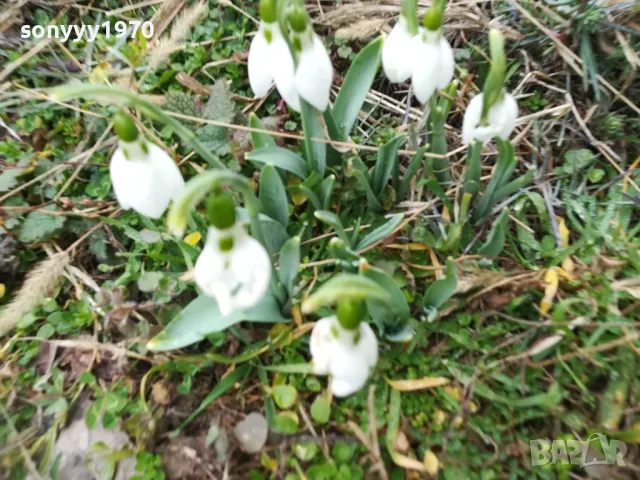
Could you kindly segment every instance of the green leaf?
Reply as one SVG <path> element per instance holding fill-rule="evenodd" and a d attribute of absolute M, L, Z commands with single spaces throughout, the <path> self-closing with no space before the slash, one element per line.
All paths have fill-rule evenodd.
<path fill-rule="evenodd" d="M 345 231 L 341 221 L 337 215 L 332 212 L 325 210 L 318 210 L 314 212 L 314 216 L 320 221 L 334 228 L 340 239 L 342 239 L 345 243 L 345 244 L 349 245 L 349 238 Z"/>
<path fill-rule="evenodd" d="M 371 42 L 356 55 L 345 77 L 331 113 L 342 132 L 342 138 L 334 139 L 344 141 L 348 138 L 352 128 L 363 105 L 367 94 L 374 80 L 378 70 L 383 42 L 383 38 L 379 37 Z"/>
<path fill-rule="evenodd" d="M 287 227 L 289 215 L 288 202 L 285 187 L 277 171 L 270 163 L 263 167 L 260 175 L 259 192 L 259 198 L 262 206 L 262 210 L 264 214 L 279 222 L 283 227 Z"/>
<path fill-rule="evenodd" d="M 489 234 L 487 241 L 477 252 L 481 255 L 485 255 L 491 257 L 496 257 L 502 252 L 505 243 L 507 222 L 509 217 L 509 210 L 505 208 L 494 224 Z"/>
<path fill-rule="evenodd" d="M 321 139 L 325 139 L 324 129 L 320 120 L 314 107 L 301 98 L 300 98 L 302 122 L 304 131 L 304 138 L 305 152 L 308 166 L 310 171 L 315 171 L 323 178 L 326 165 L 326 143 L 311 140 L 314 138 Z"/>
<path fill-rule="evenodd" d="M 260 149 L 258 148 L 277 146 L 273 136 L 264 133 L 252 131 L 251 134 L 251 141 L 253 145 L 254 149 Z M 255 113 L 251 113 L 250 118 L 250 127 L 254 129 L 266 130 L 261 120 Z"/>
<path fill-rule="evenodd" d="M 185 421 L 178 429 L 178 431 L 183 429 L 187 425 L 208 407 L 214 401 L 221 396 L 235 384 L 248 374 L 252 366 L 248 364 L 242 364 L 230 373 L 222 378 L 213 388 L 207 396 L 202 401 L 198 407 Z"/>
<path fill-rule="evenodd" d="M 290 296 L 292 295 L 294 280 L 298 273 L 298 269 L 300 264 L 300 236 L 296 236 L 291 238 L 285 243 L 280 251 L 279 260 L 279 266 L 278 275 L 280 280 L 285 287 Z"/>
<path fill-rule="evenodd" d="M 321 307 L 343 300 L 370 300 L 389 304 L 390 300 L 390 295 L 374 281 L 362 275 L 348 274 L 344 273 L 333 277 L 322 285 L 310 296 L 302 303 L 302 311 L 305 313 L 312 313 Z"/>
<path fill-rule="evenodd" d="M 321 209 L 329 209 L 331 205 L 331 197 L 333 190 L 335 186 L 335 175 L 330 175 L 322 181 L 320 188 L 320 193 L 321 197 L 320 199 L 321 205 Z"/>
<path fill-rule="evenodd" d="M 410 317 L 411 313 L 409 305 L 404 294 L 390 275 L 383 271 L 374 267 L 367 266 L 362 273 L 364 275 L 377 283 L 389 294 L 390 298 L 389 304 L 383 304 L 373 301 L 367 301 L 367 308 L 377 326 L 386 334 L 387 331 L 396 332 L 402 330 L 401 326 L 406 325 Z"/>
<path fill-rule="evenodd" d="M 189 94 L 184 92 L 169 92 L 166 96 L 166 103 L 164 106 L 165 110 L 182 114 L 182 115 L 191 116 L 197 118 L 201 118 L 201 111 L 197 102 L 195 96 Z M 181 120 L 185 123 L 191 125 L 198 125 L 194 122 L 185 120 Z"/>
<path fill-rule="evenodd" d="M 245 158 L 250 161 L 265 164 L 272 164 L 276 167 L 290 172 L 303 179 L 307 177 L 309 171 L 303 158 L 296 154 L 284 148 L 272 146 L 273 147 L 264 147 L 256 149 L 246 154 Z"/>
<path fill-rule="evenodd" d="M 242 312 L 234 312 L 226 316 L 220 314 L 217 303 L 214 299 L 205 295 L 201 295 L 187 305 L 167 326 L 163 331 L 148 342 L 148 348 L 153 351 L 167 351 L 182 348 L 202 340 L 209 334 L 223 330 L 241 321 L 247 321 L 271 323 L 288 322 L 280 313 L 280 305 L 270 292 L 256 305 Z"/>
<path fill-rule="evenodd" d="M 207 118 L 207 119 L 231 123 L 235 114 L 235 106 L 227 88 L 225 80 L 221 79 L 216 80 L 211 90 L 211 94 L 208 101 L 203 110 L 203 117 Z M 222 129 L 226 127 L 218 127 Z"/>
<path fill-rule="evenodd" d="M 403 176 L 400 184 L 396 193 L 398 199 L 404 199 L 406 196 L 412 178 L 413 178 L 420 167 L 422 165 L 424 156 L 428 146 L 422 146 L 417 150 L 415 155 L 411 159 Z"/>
<path fill-rule="evenodd" d="M 144 292 L 151 292 L 158 289 L 160 281 L 165 275 L 161 272 L 144 272 L 138 279 L 137 283 L 140 290 Z"/>
<path fill-rule="evenodd" d="M 360 158 L 356 157 L 352 157 L 350 161 L 354 167 L 353 172 L 360 186 L 366 191 L 368 206 L 376 211 L 380 211 L 383 209 L 381 204 L 373 190 L 371 184 L 371 182 L 367 168 Z"/>
<path fill-rule="evenodd" d="M 280 413 L 273 418 L 273 423 L 272 428 L 275 432 L 285 434 L 293 434 L 297 433 L 298 425 L 291 415 L 287 415 L 286 413 Z"/>
<path fill-rule="evenodd" d="M 374 176 L 372 188 L 374 193 L 378 196 L 382 195 L 383 191 L 394 168 L 397 168 L 398 158 L 397 152 L 401 143 L 405 139 L 405 135 L 401 134 L 396 136 L 390 140 L 378 150 L 376 163 L 374 171 Z"/>
<path fill-rule="evenodd" d="M 423 301 L 425 306 L 437 309 L 453 296 L 457 287 L 457 275 L 455 262 L 449 258 L 446 263 L 446 272 L 445 276 L 431 284 L 425 293 Z"/>
<path fill-rule="evenodd" d="M 331 406 L 328 400 L 325 395 L 320 395 L 315 399 L 310 408 L 310 413 L 315 422 L 321 424 L 325 424 L 329 421 L 331 410 Z"/>
<path fill-rule="evenodd" d="M 392 234 L 392 233 L 402 222 L 404 215 L 402 214 L 395 214 L 388 221 L 363 237 L 358 243 L 354 249 L 358 251 L 366 248 L 370 246 Z"/>
<path fill-rule="evenodd" d="M 15 186 L 18 182 L 17 178 L 22 174 L 25 169 L 23 168 L 9 168 L 0 174 L 0 192 L 8 191 Z"/>
<path fill-rule="evenodd" d="M 272 393 L 275 402 L 278 407 L 283 409 L 287 409 L 291 407 L 295 404 L 297 397 L 297 391 L 294 386 L 288 385 L 276 385 L 273 389 Z"/>
<path fill-rule="evenodd" d="M 533 234 L 522 225 L 529 225 L 527 218 L 526 209 L 530 203 L 534 208 L 536 221 L 540 223 L 540 232 L 554 233 L 551 228 L 550 216 L 543 197 L 538 192 L 526 192 L 520 196 L 513 207 L 514 215 L 518 220 L 516 224 L 517 237 L 520 243 L 520 247 L 524 250 L 528 248 L 534 251 L 541 251 L 540 244 Z"/>
<path fill-rule="evenodd" d="M 66 221 L 66 217 L 62 216 L 51 215 L 39 212 L 33 212 L 28 214 L 20 229 L 19 240 L 24 243 L 30 243 L 36 241 L 42 241 L 48 239 L 62 227 Z M 58 211 L 54 206 L 47 206 L 45 210 Z"/>

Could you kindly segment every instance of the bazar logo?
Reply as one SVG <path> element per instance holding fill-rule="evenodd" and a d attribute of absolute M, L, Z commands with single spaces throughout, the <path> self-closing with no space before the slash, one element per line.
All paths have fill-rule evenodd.
<path fill-rule="evenodd" d="M 533 467 L 559 463 L 565 465 L 578 465 L 584 467 L 595 465 L 611 465 L 626 466 L 623 458 L 627 452 L 627 447 L 624 442 L 617 440 L 609 440 L 604 434 L 594 433 L 585 441 L 571 439 L 567 440 L 555 440 L 539 439 L 530 441 L 531 462 Z"/>

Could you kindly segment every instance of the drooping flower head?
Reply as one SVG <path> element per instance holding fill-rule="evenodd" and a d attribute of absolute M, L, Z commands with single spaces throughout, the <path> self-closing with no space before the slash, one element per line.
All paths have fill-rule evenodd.
<path fill-rule="evenodd" d="M 423 20 L 424 27 L 420 28 L 418 34 L 414 39 L 415 44 L 414 49 L 415 60 L 412 75 L 412 84 L 415 96 L 421 104 L 427 103 L 437 88 L 444 89 L 453 79 L 455 65 L 453 51 L 443 32 L 443 21 L 445 6 L 445 1 L 436 1 L 427 11 Z"/>
<path fill-rule="evenodd" d="M 229 195 L 220 193 L 210 197 L 207 206 L 207 213 L 210 224 L 205 245 L 196 262 L 194 274 L 196 283 L 206 295 L 216 299 L 221 315 L 226 316 L 235 311 L 248 309 L 259 303 L 269 289 L 271 277 L 271 264 L 269 256 L 264 247 L 255 239 L 249 235 L 241 224 L 236 221 L 235 204 Z"/>
<path fill-rule="evenodd" d="M 312 29 L 310 20 L 304 7 L 296 5 L 289 8 L 279 8 L 276 0 L 261 0 L 260 8 L 261 18 L 260 26 L 250 46 L 248 64 L 250 85 L 258 98 L 265 97 L 274 83 L 279 93 L 291 108 L 300 112 L 300 97 L 323 112 L 328 107 L 330 90 L 333 76 L 333 70 L 329 56 L 322 42 Z"/>
<path fill-rule="evenodd" d="M 472 99 L 468 106 L 463 120 L 462 133 L 463 143 L 468 144 L 474 141 L 486 142 L 495 137 L 507 140 L 515 127 L 515 123 L 518 116 L 518 106 L 514 97 L 505 91 L 504 87 L 506 66 L 504 54 L 504 38 L 500 31 L 493 29 L 489 34 L 489 41 L 491 56 L 491 67 L 483 88 L 483 92 Z"/>
<path fill-rule="evenodd" d="M 148 141 L 140 135 L 132 119 L 123 112 L 118 112 L 113 119 L 114 129 L 119 138 L 119 143 L 111 159 L 110 166 L 110 176 L 114 191 L 119 204 L 125 210 L 132 209 L 141 214 L 155 219 L 160 218 L 168 206 L 170 202 L 178 197 L 184 188 L 184 181 L 178 167 L 170 156 L 158 146 Z"/>
<path fill-rule="evenodd" d="M 376 336 L 368 323 L 362 321 L 364 307 L 361 302 L 343 301 L 338 304 L 336 315 L 319 320 L 313 328 L 310 341 L 310 349 L 314 373 L 321 375 L 332 375 L 331 389 L 334 394 L 339 397 L 344 397 L 355 393 L 365 385 L 371 370 L 377 362 L 378 356 L 378 346 Z"/>
<path fill-rule="evenodd" d="M 382 63 L 385 74 L 392 83 L 404 82 L 410 78 L 416 98 L 423 104 L 427 102 L 434 93 L 436 88 L 444 88 L 452 81 L 454 73 L 454 58 L 452 49 L 444 36 L 442 27 L 445 5 L 444 0 L 438 0 L 428 9 L 423 21 L 424 27 L 418 26 L 415 0 L 404 0 L 401 16 L 384 43 L 382 51 Z"/>

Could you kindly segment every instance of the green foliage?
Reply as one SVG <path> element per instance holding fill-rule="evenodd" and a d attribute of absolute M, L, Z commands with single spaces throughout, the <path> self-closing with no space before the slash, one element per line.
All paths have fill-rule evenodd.
<path fill-rule="evenodd" d="M 58 231 L 62 228 L 66 220 L 65 216 L 59 216 L 52 214 L 37 212 L 33 212 L 28 214 L 21 226 L 19 236 L 19 240 L 24 243 L 28 243 L 46 240 L 50 238 Z M 48 207 L 44 209 L 54 212 L 59 211 L 54 207 Z"/>

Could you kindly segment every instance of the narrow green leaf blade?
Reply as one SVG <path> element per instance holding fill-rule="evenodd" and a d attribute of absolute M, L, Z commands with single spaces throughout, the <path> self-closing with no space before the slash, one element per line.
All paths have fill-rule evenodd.
<path fill-rule="evenodd" d="M 298 273 L 298 269 L 300 264 L 300 236 L 296 236 L 289 239 L 283 246 L 280 252 L 279 259 L 279 266 L 278 275 L 280 280 L 291 297 L 294 280 Z"/>
<path fill-rule="evenodd" d="M 479 255 L 484 255 L 492 257 L 498 256 L 502 252 L 505 243 L 507 222 L 509 214 L 509 210 L 505 208 L 494 224 L 489 234 L 487 241 L 478 251 Z"/>
<path fill-rule="evenodd" d="M 324 177 L 324 173 L 326 165 L 326 157 L 327 149 L 325 143 L 312 140 L 313 138 L 320 139 L 325 139 L 323 126 L 314 107 L 300 98 L 302 122 L 304 130 L 305 143 L 305 152 L 308 166 L 310 171 L 317 171 L 321 177 Z"/>
<path fill-rule="evenodd" d="M 267 147 L 276 146 L 275 140 L 272 136 L 264 133 L 253 131 L 251 133 L 251 141 L 255 150 L 256 149 Z M 265 128 L 262 122 L 258 116 L 254 112 L 250 116 L 250 128 L 265 130 Z"/>
<path fill-rule="evenodd" d="M 382 194 L 385 186 L 392 172 L 398 161 L 397 152 L 401 143 L 404 139 L 406 135 L 402 134 L 396 136 L 379 149 L 377 156 L 377 159 L 374 171 L 373 188 L 373 192 L 378 196 Z"/>
<path fill-rule="evenodd" d="M 347 139 L 360 111 L 378 70 L 383 42 L 383 38 L 379 37 L 371 42 L 362 50 L 356 56 L 346 75 L 343 83 L 332 110 L 333 117 L 342 130 L 342 142 Z"/>
<path fill-rule="evenodd" d="M 259 148 L 246 154 L 245 158 L 255 163 L 267 164 L 269 163 L 277 167 L 287 171 L 303 179 L 307 177 L 308 173 L 308 169 L 303 158 L 296 154 L 284 148 L 272 146 Z"/>
<path fill-rule="evenodd" d="M 454 294 L 457 287 L 457 275 L 455 262 L 451 259 L 448 259 L 446 265 L 446 273 L 444 277 L 430 285 L 424 296 L 424 305 L 427 307 L 438 308 L 448 300 Z"/>
<path fill-rule="evenodd" d="M 286 228 L 288 223 L 289 214 L 287 196 L 286 191 L 279 174 L 271 164 L 268 164 L 263 167 L 260 175 L 259 190 L 259 197 L 262 207 L 263 213 L 277 221 Z"/>
<path fill-rule="evenodd" d="M 389 219 L 388 221 L 363 237 L 358 243 L 354 249 L 358 251 L 368 247 L 385 238 L 391 234 L 401 223 L 404 217 L 402 214 L 396 214 Z"/>

